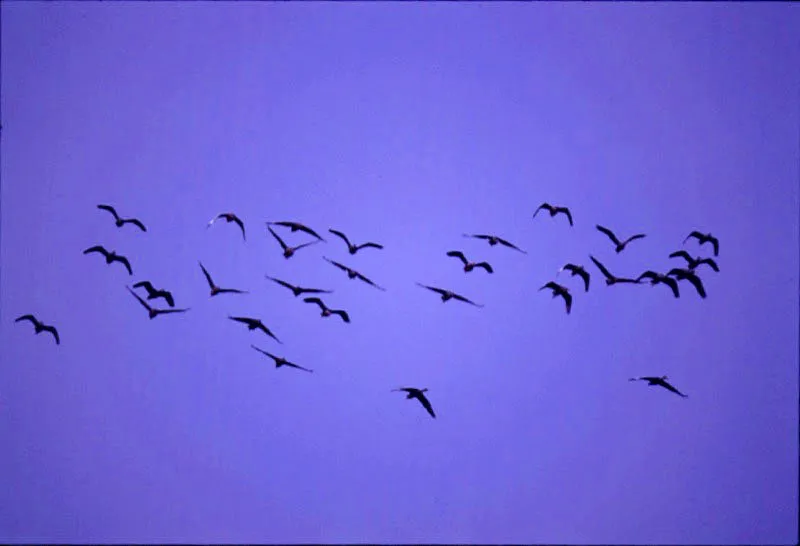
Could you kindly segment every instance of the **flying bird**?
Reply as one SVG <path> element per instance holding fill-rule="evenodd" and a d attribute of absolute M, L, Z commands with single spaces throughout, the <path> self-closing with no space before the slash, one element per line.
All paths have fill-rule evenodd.
<path fill-rule="evenodd" d="M 157 315 L 176 313 L 181 313 L 185 312 L 189 310 L 188 308 L 182 309 L 157 309 L 152 307 L 143 299 L 130 288 L 131 287 L 126 286 L 127 290 L 133 295 L 148 312 L 150 320 L 154 319 Z"/>
<path fill-rule="evenodd" d="M 304 302 L 308 303 L 317 304 L 321 309 L 321 317 L 328 317 L 334 314 L 339 315 L 345 323 L 350 323 L 350 318 L 347 312 L 343 310 L 333 309 L 328 308 L 324 302 L 320 298 L 316 297 L 307 297 L 309 298 L 304 298 Z"/>
<path fill-rule="evenodd" d="M 568 263 L 559 269 L 557 274 L 559 274 L 565 270 L 570 271 L 572 277 L 578 275 L 583 279 L 585 287 L 585 292 L 588 292 L 590 283 L 590 275 L 583 266 L 570 263 Z"/>
<path fill-rule="evenodd" d="M 237 224 L 242 232 L 243 240 L 246 240 L 245 232 L 245 228 L 243 222 L 236 214 L 228 212 L 229 213 L 221 213 L 216 216 L 209 221 L 207 225 L 207 229 L 211 227 L 217 220 L 222 219 L 226 220 L 226 223 L 230 223 L 233 222 Z"/>
<path fill-rule="evenodd" d="M 231 320 L 236 321 L 247 325 L 249 332 L 257 329 L 261 330 L 276 341 L 281 344 L 283 343 L 263 324 L 263 322 L 259 319 L 247 317 L 229 316 L 227 317 Z"/>
<path fill-rule="evenodd" d="M 421 287 L 428 289 L 441 295 L 441 301 L 446 302 L 451 299 L 453 299 L 467 303 L 477 307 L 484 307 L 484 304 L 478 304 L 472 301 L 465 297 L 451 291 L 440 288 L 430 286 L 422 284 L 418 282 L 416 284 Z"/>
<path fill-rule="evenodd" d="M 718 264 L 711 258 L 693 258 L 685 250 L 681 250 L 671 253 L 668 257 L 673 258 L 680 257 L 686 260 L 688 269 L 693 270 L 704 264 L 708 265 L 714 272 L 719 272 Z"/>
<path fill-rule="evenodd" d="M 406 399 L 417 399 L 432 417 L 437 418 L 431 404 L 424 394 L 429 389 L 425 388 L 421 389 L 409 387 L 394 389 L 391 392 L 407 392 Z"/>
<path fill-rule="evenodd" d="M 566 313 L 570 315 L 572 303 L 572 296 L 567 288 L 552 281 L 550 281 L 539 289 L 540 291 L 547 288 L 551 289 L 553 298 L 559 296 L 563 297 L 566 304 Z"/>
<path fill-rule="evenodd" d="M 678 280 L 688 280 L 695 288 L 697 292 L 702 298 L 706 298 L 706 294 L 703 283 L 693 270 L 678 268 L 673 268 L 666 274 L 674 277 Z"/>
<path fill-rule="evenodd" d="M 311 235 L 321 241 L 326 241 L 320 235 L 310 228 L 302 224 L 297 222 L 283 221 L 278 221 L 276 222 L 267 222 L 268 225 L 278 225 L 284 227 L 290 228 L 290 231 L 293 233 L 297 231 L 302 231 L 306 233 Z"/>
<path fill-rule="evenodd" d="M 24 320 L 30 321 L 33 325 L 35 330 L 35 334 L 39 334 L 44 331 L 51 333 L 54 337 L 56 344 L 60 346 L 60 338 L 56 328 L 50 325 L 47 325 L 39 321 L 34 315 L 30 314 L 26 314 L 19 317 L 15 319 L 15 322 L 26 321 Z"/>
<path fill-rule="evenodd" d="M 345 271 L 350 279 L 359 279 L 372 286 L 380 290 L 385 291 L 386 289 L 378 285 L 357 271 L 350 268 L 338 262 L 331 260 L 323 255 L 324 259 L 341 270 Z"/>
<path fill-rule="evenodd" d="M 119 255 L 112 251 L 110 252 L 106 250 L 103 246 L 98 245 L 88 248 L 82 252 L 84 255 L 92 253 L 99 253 L 103 255 L 107 264 L 110 264 L 116 261 L 121 263 L 125 266 L 129 273 L 129 275 L 133 275 L 131 265 L 129 261 L 126 257 Z"/>
<path fill-rule="evenodd" d="M 637 234 L 629 237 L 625 241 L 621 242 L 617 237 L 611 230 L 600 225 L 596 225 L 596 229 L 601 232 L 608 236 L 611 241 L 615 244 L 615 249 L 616 253 L 622 252 L 630 242 L 639 239 L 646 237 L 646 234 Z"/>
<path fill-rule="evenodd" d="M 101 204 L 96 206 L 98 209 L 105 210 L 111 213 L 115 219 L 115 223 L 117 227 L 122 227 L 124 224 L 129 223 L 133 224 L 140 228 L 144 232 L 148 231 L 147 230 L 143 223 L 139 220 L 135 218 L 121 218 L 113 207 L 109 205 Z"/>
<path fill-rule="evenodd" d="M 453 250 L 446 253 L 448 256 L 457 258 L 461 260 L 464 266 L 463 269 L 466 272 L 471 272 L 475 267 L 479 267 L 485 269 L 489 274 L 493 273 L 493 269 L 489 263 L 485 261 L 477 262 L 472 262 L 468 261 L 464 254 L 460 251 Z"/>
<path fill-rule="evenodd" d="M 143 288 L 148 292 L 147 301 L 161 297 L 165 300 L 170 307 L 174 307 L 174 299 L 171 292 L 162 289 L 156 290 L 150 281 L 145 280 L 133 284 L 133 288 Z"/>
<path fill-rule="evenodd" d="M 696 238 L 701 246 L 706 243 L 711 243 L 713 247 L 714 256 L 718 256 L 719 250 L 719 240 L 710 233 L 704 234 L 698 231 L 693 231 L 684 239 L 684 245 L 689 238 Z"/>
<path fill-rule="evenodd" d="M 288 361 L 285 357 L 278 357 L 254 345 L 251 345 L 252 348 L 256 350 L 270 358 L 274 360 L 276 368 L 283 366 L 287 366 L 309 372 L 313 372 L 313 370 L 303 367 Z"/>
<path fill-rule="evenodd" d="M 669 287 L 672 291 L 675 298 L 679 298 L 679 291 L 676 279 L 664 274 L 658 273 L 648 269 L 637 278 L 637 282 L 641 282 L 642 279 L 649 278 L 651 286 L 654 286 L 658 284 L 663 284 Z"/>
<path fill-rule="evenodd" d="M 266 278 L 271 280 L 278 284 L 291 290 L 295 297 L 299 296 L 304 293 L 313 294 L 328 293 L 333 293 L 333 291 L 329 290 L 310 288 L 306 288 L 294 285 L 279 279 L 272 277 L 268 275 L 265 275 Z"/>
<path fill-rule="evenodd" d="M 633 279 L 627 278 L 623 278 L 617 277 L 611 274 L 606 267 L 590 254 L 590 258 L 593 262 L 599 269 L 606 279 L 605 283 L 609 286 L 620 283 L 625 283 L 638 284 L 638 281 Z"/>
<path fill-rule="evenodd" d="M 648 386 L 660 386 L 679 395 L 680 396 L 686 398 L 688 397 L 666 381 L 668 379 L 667 376 L 658 377 L 646 376 L 645 377 L 631 378 L 630 377 L 629 381 L 633 381 L 642 380 L 648 381 Z"/>
<path fill-rule="evenodd" d="M 352 255 L 356 254 L 357 251 L 363 248 L 374 248 L 381 249 L 385 248 L 381 245 L 373 242 L 368 242 L 357 245 L 351 243 L 347 237 L 343 232 L 332 229 L 327 230 L 333 234 L 339 237 L 347 244 L 349 253 Z"/>
<path fill-rule="evenodd" d="M 218 294 L 227 293 L 246 294 L 249 292 L 243 290 L 227 288 L 221 288 L 215 284 L 210 275 L 206 269 L 201 262 L 198 262 L 207 281 L 210 288 L 210 296 L 215 296 Z"/>
<path fill-rule="evenodd" d="M 465 237 L 481 239 L 488 241 L 490 246 L 494 246 L 498 244 L 514 249 L 522 253 L 527 254 L 527 252 L 523 250 L 511 243 L 497 236 L 484 234 L 461 234 Z"/>
<path fill-rule="evenodd" d="M 283 250 L 283 254 L 284 258 L 288 259 L 292 257 L 299 249 L 306 247 L 320 241 L 315 241 L 304 243 L 294 247 L 289 247 L 272 229 L 268 224 L 267 229 L 278 242 Z"/>
<path fill-rule="evenodd" d="M 549 212 L 550 217 L 554 217 L 556 214 L 560 213 L 565 214 L 569 222 L 570 226 L 573 226 L 573 219 L 569 208 L 562 206 L 553 206 L 546 202 L 540 205 L 533 214 L 533 218 L 535 218 L 539 211 L 543 210 L 543 209 Z"/>

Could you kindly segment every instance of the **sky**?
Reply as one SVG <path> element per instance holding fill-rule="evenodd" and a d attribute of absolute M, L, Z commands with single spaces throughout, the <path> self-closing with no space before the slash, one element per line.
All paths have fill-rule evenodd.
<path fill-rule="evenodd" d="M 80 542 L 790 544 L 798 535 L 798 193 L 800 142 L 800 9 L 791 3 L 136 3 L 2 2 L 0 313 L 0 542 Z M 719 272 L 698 268 L 709 297 L 703 299 L 683 280 L 676 300 L 665 286 L 605 285 L 589 254 L 621 277 L 683 265 L 671 252 L 711 256 L 711 247 L 683 239 L 694 229 L 720 238 Z M 265 221 L 302 221 L 326 238 L 286 259 L 266 229 Z M 142 279 L 169 290 L 186 313 L 151 319 L 125 288 Z M 265 274 L 324 290 L 323 301 L 350 314 L 348 325 L 265 278 Z M 134 274 L 81 251 L 98 243 L 129 257 Z M 28 312 L 59 329 L 61 344 L 13 319 Z M 260 317 L 284 344 L 227 319 L 228 314 Z M 455 290 L 485 307 L 442 301 L 416 282 Z M 329 229 L 385 246 L 351 254 Z M 618 255 L 596 223 L 624 236 L 646 233 Z M 144 222 L 148 231 L 116 226 L 101 202 Z M 572 312 L 540 286 L 554 279 L 572 290 Z M 323 255 L 352 267 L 387 289 L 379 291 L 324 262 Z M 490 263 L 495 272 L 464 271 L 450 249 Z M 424 387 L 438 417 L 393 388 Z M 201 260 L 219 285 L 250 292 L 212 296 L 197 263 Z M 666 375 L 688 398 L 628 378 Z M 570 207 L 574 228 L 562 216 L 532 215 L 542 201 Z M 558 269 L 569 261 L 587 266 L 590 291 Z M 461 236 L 465 233 L 496 233 L 528 254 Z M 251 344 L 314 370 L 278 369 Z M 246 243 L 234 224 L 207 222 L 221 212 L 235 212 L 246 223 Z M 313 239 L 275 227 L 289 245 Z"/>

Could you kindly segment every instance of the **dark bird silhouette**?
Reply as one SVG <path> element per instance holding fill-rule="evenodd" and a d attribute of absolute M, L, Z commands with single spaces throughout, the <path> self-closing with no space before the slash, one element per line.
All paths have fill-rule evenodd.
<path fill-rule="evenodd" d="M 347 244 L 349 253 L 352 255 L 356 254 L 357 251 L 364 248 L 374 248 L 381 249 L 385 248 L 381 245 L 373 242 L 368 242 L 357 245 L 352 244 L 343 232 L 332 229 L 327 230 L 333 234 L 339 237 Z"/>
<path fill-rule="evenodd" d="M 347 312 L 343 310 L 333 309 L 328 308 L 324 302 L 320 298 L 316 297 L 307 297 L 309 298 L 304 298 L 304 302 L 318 305 L 321 309 L 321 317 L 328 317 L 334 314 L 339 315 L 345 323 L 350 323 L 350 318 Z"/>
<path fill-rule="evenodd" d="M 616 253 L 622 252 L 630 242 L 639 239 L 646 237 L 646 234 L 637 234 L 632 236 L 621 242 L 617 237 L 611 230 L 600 225 L 596 225 L 596 229 L 601 232 L 608 236 L 611 241 L 615 244 L 615 249 Z"/>
<path fill-rule="evenodd" d="M 688 396 L 684 394 L 677 389 L 666 381 L 668 379 L 667 376 L 658 377 L 646 376 L 645 377 L 631 378 L 630 377 L 629 381 L 633 381 L 642 380 L 648 381 L 648 386 L 660 386 L 679 395 L 680 397 L 688 398 Z"/>
<path fill-rule="evenodd" d="M 103 255 L 107 264 L 110 264 L 115 261 L 123 264 L 129 272 L 129 275 L 133 275 L 131 265 L 129 261 L 126 257 L 119 255 L 112 251 L 110 252 L 106 250 L 103 246 L 97 245 L 89 248 L 83 251 L 84 255 L 92 253 L 99 253 Z"/>
<path fill-rule="evenodd" d="M 477 262 L 472 262 L 468 261 L 464 254 L 460 251 L 453 250 L 446 253 L 448 256 L 457 258 L 461 260 L 464 266 L 463 269 L 466 272 L 471 272 L 475 267 L 479 267 L 485 269 L 489 274 L 493 273 L 493 269 L 489 263 L 485 261 Z"/>
<path fill-rule="evenodd" d="M 179 309 L 157 309 L 152 307 L 143 299 L 130 288 L 131 287 L 126 286 L 127 290 L 131 293 L 148 312 L 150 320 L 154 319 L 157 315 L 176 313 L 181 313 L 185 312 L 189 310 L 189 308 Z"/>
<path fill-rule="evenodd" d="M 320 241 L 314 241 L 301 244 L 293 247 L 289 247 L 274 231 L 270 226 L 267 226 L 267 229 L 278 242 L 283 250 L 283 254 L 284 258 L 288 259 L 292 257 L 299 249 L 309 246 Z"/>
<path fill-rule="evenodd" d="M 590 254 L 590 258 L 597 267 L 599 269 L 606 279 L 605 283 L 609 286 L 620 283 L 638 284 L 638 281 L 633 279 L 627 278 L 623 278 L 617 277 L 611 274 L 606 267 Z"/>
<path fill-rule="evenodd" d="M 431 404 L 424 394 L 429 389 L 425 388 L 421 389 L 408 387 L 403 388 L 393 389 L 392 392 L 407 392 L 406 399 L 417 399 L 432 417 L 437 418 Z"/>
<path fill-rule="evenodd" d="M 636 279 L 639 282 L 646 278 L 650 279 L 651 286 L 654 286 L 658 284 L 663 284 L 669 287 L 672 291 L 675 298 L 679 298 L 679 292 L 677 282 L 674 278 L 656 272 L 651 270 L 647 270 Z"/>
<path fill-rule="evenodd" d="M 713 247 L 714 256 L 718 256 L 719 250 L 719 240 L 710 233 L 704 234 L 698 231 L 693 231 L 684 239 L 684 244 L 691 238 L 696 238 L 701 246 L 706 243 L 711 243 Z"/>
<path fill-rule="evenodd" d="M 226 293 L 246 294 L 249 292 L 243 290 L 227 288 L 222 288 L 215 284 L 210 275 L 206 269 L 201 262 L 198 262 L 210 288 L 210 296 L 215 296 L 219 294 Z"/>
<path fill-rule="evenodd" d="M 570 263 L 568 263 L 558 270 L 558 275 L 565 270 L 570 271 L 572 277 L 578 275 L 583 279 L 585 287 L 585 292 L 588 292 L 590 283 L 590 275 L 583 266 Z"/>
<path fill-rule="evenodd" d="M 33 325 L 35 330 L 35 334 L 39 334 L 44 331 L 51 333 L 54 337 L 56 344 L 60 346 L 60 338 L 56 328 L 50 325 L 47 325 L 39 321 L 34 315 L 30 314 L 26 314 L 19 317 L 15 319 L 15 322 L 26 321 L 24 320 L 30 321 Z"/>
<path fill-rule="evenodd" d="M 567 288 L 552 281 L 550 281 L 539 289 L 540 291 L 548 288 L 552 290 L 552 298 L 559 296 L 563 297 L 566 304 L 566 313 L 570 315 L 572 303 L 572 296 Z"/>
<path fill-rule="evenodd" d="M 522 253 L 527 254 L 527 252 L 523 250 L 511 243 L 497 236 L 484 234 L 461 234 L 465 237 L 481 239 L 488 241 L 490 246 L 494 246 L 498 244 L 514 249 Z"/>
<path fill-rule="evenodd" d="M 229 213 L 221 213 L 211 219 L 207 225 L 207 229 L 211 227 L 217 220 L 222 219 L 226 220 L 227 224 L 233 222 L 237 224 L 242 232 L 243 240 L 246 240 L 245 232 L 245 228 L 243 222 L 236 214 L 228 212 Z"/>
<path fill-rule="evenodd" d="M 295 368 L 301 370 L 309 372 L 313 372 L 313 370 L 303 367 L 288 361 L 285 357 L 278 357 L 254 345 L 251 345 L 252 348 L 272 359 L 275 363 L 276 368 L 280 368 L 282 366 L 287 366 Z"/>
<path fill-rule="evenodd" d="M 358 279 L 380 290 L 385 291 L 386 289 L 378 285 L 368 278 L 357 271 L 350 268 L 340 263 L 323 256 L 324 259 L 336 267 L 346 272 L 350 279 Z"/>
<path fill-rule="evenodd" d="M 294 285 L 279 279 L 272 277 L 268 275 L 265 275 L 266 278 L 271 280 L 278 284 L 291 290 L 295 297 L 299 296 L 305 293 L 311 294 L 332 293 L 334 292 L 331 290 L 327 290 L 311 288 L 306 288 Z"/>
<path fill-rule="evenodd" d="M 272 333 L 270 329 L 266 327 L 260 319 L 246 317 L 228 316 L 229 319 L 238 322 L 242 323 L 247 325 L 249 331 L 259 329 L 279 343 L 282 344 L 282 342 Z"/>
<path fill-rule="evenodd" d="M 133 284 L 133 288 L 138 288 L 142 287 L 148 292 L 147 301 L 161 297 L 165 300 L 170 307 L 174 307 L 174 299 L 170 291 L 161 289 L 159 290 L 155 289 L 151 282 L 145 280 Z"/>
<path fill-rule="evenodd" d="M 299 231 L 301 231 L 311 235 L 316 238 L 320 241 L 325 241 L 325 239 L 323 238 L 312 229 L 302 224 L 297 222 L 283 221 L 279 221 L 275 222 L 267 222 L 268 225 L 276 225 L 289 228 L 292 233 Z"/>
<path fill-rule="evenodd" d="M 148 231 L 147 230 L 144 224 L 139 220 L 135 218 L 121 218 L 117 213 L 115 209 L 109 205 L 101 204 L 96 206 L 98 209 L 105 210 L 111 213 L 115 219 L 115 223 L 117 227 L 122 227 L 125 223 L 130 223 L 137 226 L 144 232 Z"/>
<path fill-rule="evenodd" d="M 687 263 L 688 269 L 693 270 L 704 264 L 708 265 L 714 272 L 719 272 L 718 264 L 711 258 L 693 258 L 685 250 L 681 250 L 672 253 L 668 256 L 671 258 L 682 257 Z"/>
<path fill-rule="evenodd" d="M 419 286 L 440 294 L 442 302 L 446 302 L 451 299 L 453 299 L 467 303 L 477 307 L 484 307 L 484 304 L 478 304 L 470 300 L 469 299 L 454 292 L 440 288 L 430 286 L 417 282 L 416 284 Z"/>
<path fill-rule="evenodd" d="M 573 226 L 573 219 L 569 208 L 562 206 L 553 206 L 546 202 L 541 204 L 533 214 L 533 218 L 535 218 L 539 211 L 543 210 L 543 209 L 549 212 L 550 217 L 554 217 L 556 214 L 560 213 L 565 214 L 569 222 L 570 226 Z"/>
<path fill-rule="evenodd" d="M 702 298 L 706 298 L 706 293 L 701 279 L 690 269 L 674 268 L 667 273 L 668 276 L 672 276 L 679 280 L 688 280 L 695 288 L 697 292 Z"/>

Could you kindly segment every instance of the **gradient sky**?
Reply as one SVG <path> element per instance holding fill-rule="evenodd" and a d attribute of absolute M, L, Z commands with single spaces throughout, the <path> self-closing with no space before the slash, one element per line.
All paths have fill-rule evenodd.
<path fill-rule="evenodd" d="M 2 2 L 2 279 L 0 318 L 0 542 L 235 542 L 794 543 L 798 532 L 798 203 L 800 10 L 793 4 L 601 3 L 55 3 Z M 678 300 L 664 286 L 606 286 L 587 256 L 593 254 L 622 276 L 681 265 L 668 257 L 694 228 L 720 237 L 719 274 L 701 268 L 709 298 L 702 300 L 686 283 Z M 265 220 L 301 220 L 328 239 L 286 261 L 264 227 Z M 144 278 L 171 290 L 186 314 L 149 319 L 124 287 Z M 351 312 L 351 325 L 320 313 L 263 276 L 336 291 L 324 299 Z M 541 287 L 568 261 L 586 264 L 593 278 L 587 295 L 578 278 L 558 276 L 575 294 L 571 315 Z M 80 252 L 96 243 L 130 257 L 135 275 Z M 445 252 L 456 248 L 493 264 L 496 273 L 465 272 Z M 485 305 L 484 309 L 439 300 L 415 281 L 451 288 Z M 594 224 L 605 224 L 621 234 L 647 233 L 618 256 Z M 260 316 L 285 345 L 224 318 L 230 313 Z M 197 260 L 202 260 L 219 284 L 248 289 L 251 294 L 210 297 Z M 351 256 L 327 228 L 386 245 Z M 13 318 L 31 312 L 60 329 L 62 345 Z M 323 255 L 351 265 L 388 289 L 381 293 L 326 264 Z M 250 348 L 252 343 L 315 370 L 313 375 L 275 366 Z M 571 207 L 576 226 L 532 212 L 543 200 Z M 497 233 L 527 250 L 527 255 L 460 236 L 464 233 Z M 149 232 L 117 227 L 98 202 L 145 221 Z M 391 388 L 425 386 L 438 418 Z M 666 374 L 687 399 L 628 377 Z M 206 222 L 229 209 L 246 221 L 247 243 L 232 224 Z M 692 240 L 684 245 L 693 255 L 710 255 Z M 279 231 L 292 244 L 309 238 Z"/>

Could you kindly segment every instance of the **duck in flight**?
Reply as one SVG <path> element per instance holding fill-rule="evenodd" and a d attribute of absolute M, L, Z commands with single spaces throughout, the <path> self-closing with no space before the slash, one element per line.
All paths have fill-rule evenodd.
<path fill-rule="evenodd" d="M 221 213 L 216 216 L 209 221 L 207 225 L 207 229 L 211 227 L 216 221 L 220 219 L 224 219 L 228 223 L 232 222 L 236 223 L 242 232 L 243 240 L 247 241 L 246 240 L 245 232 L 245 228 L 243 222 L 236 214 L 229 212 L 225 213 Z"/>
<path fill-rule="evenodd" d="M 416 284 L 419 286 L 440 294 L 442 303 L 446 302 L 452 299 L 464 302 L 472 305 L 478 307 L 484 307 L 484 305 L 476 303 L 463 296 L 451 291 L 444 289 L 426 285 L 418 282 Z"/>
<path fill-rule="evenodd" d="M 636 234 L 629 237 L 625 241 L 620 241 L 614 233 L 609 229 L 600 225 L 596 225 L 596 229 L 601 232 L 608 236 L 608 237 L 615 245 L 615 249 L 616 253 L 620 253 L 625 249 L 628 244 L 635 240 L 644 238 L 647 236 L 644 234 Z"/>
<path fill-rule="evenodd" d="M 667 376 L 657 377 L 647 376 L 643 376 L 645 377 L 631 378 L 630 377 L 629 381 L 634 381 L 641 380 L 648 381 L 648 386 L 660 386 L 679 395 L 680 397 L 688 398 L 688 396 L 684 394 L 677 389 L 665 380 L 669 379 Z"/>
<path fill-rule="evenodd" d="M 668 256 L 671 258 L 675 258 L 679 257 L 684 259 L 687 263 L 688 269 L 693 270 L 704 264 L 709 266 L 714 272 L 719 272 L 718 264 L 711 258 L 699 258 L 701 257 L 694 258 L 685 251 L 681 250 L 672 253 Z"/>
<path fill-rule="evenodd" d="M 386 289 L 378 285 L 368 278 L 357 271 L 350 268 L 340 263 L 323 256 L 323 260 L 324 259 L 336 267 L 346 272 L 350 279 L 358 279 L 382 291 L 386 291 Z"/>
<path fill-rule="evenodd" d="M 174 299 L 172 293 L 164 289 L 156 290 L 150 281 L 145 280 L 133 284 L 133 288 L 143 288 L 148 292 L 147 300 L 155 299 L 160 297 L 164 299 L 170 307 L 174 307 Z"/>
<path fill-rule="evenodd" d="M 141 231 L 146 232 L 147 230 L 144 224 L 139 220 L 135 218 L 121 218 L 118 214 L 114 207 L 104 204 L 99 204 L 96 208 L 110 212 L 113 216 L 115 220 L 115 224 L 118 228 L 122 226 L 127 223 L 130 223 L 138 227 Z"/>
<path fill-rule="evenodd" d="M 179 313 L 183 313 L 189 310 L 188 308 L 182 309 L 157 309 L 152 307 L 143 299 L 130 288 L 131 287 L 126 286 L 127 290 L 131 293 L 148 312 L 149 316 L 151 320 L 160 315 L 164 314 Z"/>
<path fill-rule="evenodd" d="M 267 335 L 272 338 L 279 343 L 282 344 L 282 342 L 272 333 L 270 329 L 266 327 L 260 319 L 248 317 L 228 316 L 230 320 L 242 323 L 247 325 L 249 331 L 252 331 L 258 329 L 262 331 Z"/>
<path fill-rule="evenodd" d="M 638 281 L 633 279 L 617 277 L 611 274 L 605 266 L 590 254 L 590 258 L 604 276 L 606 280 L 606 284 L 609 286 L 616 284 L 627 283 L 634 284 L 638 284 Z"/>
<path fill-rule="evenodd" d="M 543 290 L 548 288 L 552 290 L 552 297 L 554 298 L 560 295 L 564 300 L 566 304 L 566 313 L 570 315 L 572 303 L 572 297 L 567 288 L 563 286 L 552 281 L 550 281 L 539 289 L 539 291 Z"/>
<path fill-rule="evenodd" d="M 493 269 L 489 263 L 485 261 L 477 262 L 472 262 L 468 261 L 463 252 L 455 250 L 447 251 L 446 255 L 450 257 L 455 257 L 462 261 L 463 265 L 464 265 L 463 270 L 466 272 L 471 272 L 475 267 L 479 267 L 485 269 L 489 274 L 493 273 Z"/>
<path fill-rule="evenodd" d="M 332 293 L 334 292 L 331 290 L 327 290 L 311 288 L 306 288 L 294 285 L 279 279 L 272 277 L 268 275 L 265 275 L 266 278 L 273 281 L 278 284 L 291 290 L 295 297 L 299 296 L 305 293 L 311 294 Z"/>
<path fill-rule="evenodd" d="M 328 317 L 334 314 L 339 315 L 345 323 L 350 323 L 350 318 L 347 312 L 343 310 L 337 309 L 332 309 L 328 308 L 324 302 L 320 298 L 316 297 L 307 297 L 309 298 L 304 298 L 304 302 L 318 305 L 321 309 L 321 317 Z"/>
<path fill-rule="evenodd" d="M 551 218 L 555 216 L 559 213 L 564 214 L 567 218 L 569 222 L 570 226 L 573 226 L 573 219 L 570 211 L 568 207 L 562 206 L 554 206 L 546 202 L 540 205 L 533 214 L 533 219 L 542 210 L 546 210 L 549 214 Z"/>
<path fill-rule="evenodd" d="M 352 255 L 356 254 L 360 249 L 367 248 L 372 248 L 383 249 L 384 247 L 378 243 L 370 242 L 363 243 L 358 245 L 352 244 L 344 233 L 340 231 L 332 229 L 327 230 L 333 234 L 339 237 L 347 244 L 349 253 Z"/>
<path fill-rule="evenodd" d="M 696 238 L 701 246 L 706 243 L 711 243 L 713 247 L 714 257 L 718 256 L 719 250 L 719 240 L 710 233 L 705 234 L 695 230 L 690 233 L 685 239 L 684 244 L 691 238 Z"/>
<path fill-rule="evenodd" d="M 272 229 L 268 224 L 267 229 L 277 241 L 280 245 L 283 250 L 283 254 L 284 258 L 288 259 L 292 257 L 299 249 L 306 247 L 319 242 L 320 241 L 313 241 L 301 244 L 293 247 L 289 247 Z"/>
<path fill-rule="evenodd" d="M 115 261 L 123 264 L 129 272 L 129 275 L 133 275 L 131 265 L 128 259 L 124 256 L 119 255 L 112 251 L 110 252 L 106 250 L 103 246 L 97 245 L 86 249 L 82 252 L 85 255 L 92 253 L 101 253 L 105 258 L 106 264 L 110 264 Z"/>
<path fill-rule="evenodd" d="M 706 298 L 707 295 L 705 291 L 704 286 L 700 278 L 696 275 L 694 271 L 689 269 L 673 268 L 666 275 L 674 277 L 678 280 L 688 280 L 695 288 L 697 292 L 702 298 Z"/>
<path fill-rule="evenodd" d="M 320 241 L 326 241 L 320 235 L 310 228 L 301 223 L 288 221 L 277 221 L 275 222 L 267 222 L 268 225 L 276 225 L 289 228 L 292 233 L 299 231 L 304 232 L 316 238 Z"/>
<path fill-rule="evenodd" d="M 568 263 L 559 269 L 557 275 L 566 270 L 570 272 L 572 277 L 578 275 L 583 279 L 585 287 L 585 292 L 588 292 L 590 283 L 590 275 L 583 266 L 570 263 Z"/>
<path fill-rule="evenodd" d="M 431 416 L 432 418 L 437 418 L 430 402 L 424 394 L 429 389 L 425 388 L 422 389 L 409 387 L 403 387 L 405 388 L 392 389 L 392 392 L 406 392 L 406 399 L 417 399 Z"/>
<path fill-rule="evenodd" d="M 227 288 L 222 288 L 215 284 L 211 277 L 209 273 L 206 269 L 201 262 L 198 262 L 205 277 L 210 288 L 210 296 L 215 296 L 219 294 L 226 293 L 246 294 L 249 292 L 243 290 Z"/>
<path fill-rule="evenodd" d="M 527 252 L 523 250 L 511 243 L 506 240 L 494 235 L 482 234 L 462 234 L 463 237 L 466 237 L 479 239 L 486 240 L 490 246 L 494 246 L 498 244 L 514 249 L 522 253 L 527 254 Z"/>
<path fill-rule="evenodd" d="M 57 329 L 51 325 L 47 325 L 38 320 L 34 315 L 30 314 L 26 314 L 19 317 L 15 319 L 15 322 L 30 321 L 33 325 L 35 330 L 34 333 L 39 334 L 44 331 L 46 331 L 52 334 L 54 338 L 57 345 L 60 345 L 60 338 Z"/>
<path fill-rule="evenodd" d="M 676 279 L 664 274 L 658 273 L 651 270 L 647 270 L 636 279 L 639 282 L 646 278 L 650 279 L 651 286 L 654 286 L 658 284 L 663 284 L 669 287 L 672 291 L 675 298 L 679 298 L 679 291 Z"/>
<path fill-rule="evenodd" d="M 280 368 L 282 366 L 287 366 L 295 368 L 301 370 L 309 372 L 313 372 L 313 370 L 303 367 L 288 361 L 285 357 L 278 357 L 256 346 L 251 344 L 251 347 L 259 352 L 272 359 L 275 363 L 276 368 Z"/>

